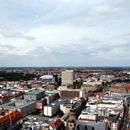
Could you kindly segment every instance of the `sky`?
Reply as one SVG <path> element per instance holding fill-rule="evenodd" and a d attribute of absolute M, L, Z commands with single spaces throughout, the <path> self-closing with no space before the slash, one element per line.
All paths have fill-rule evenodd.
<path fill-rule="evenodd" d="M 67 66 L 130 66 L 130 0 L 0 0 L 0 67 L 34 67 Z"/>

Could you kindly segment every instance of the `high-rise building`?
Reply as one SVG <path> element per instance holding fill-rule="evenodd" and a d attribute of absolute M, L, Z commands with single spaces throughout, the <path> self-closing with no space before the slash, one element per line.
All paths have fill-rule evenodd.
<path fill-rule="evenodd" d="M 62 85 L 67 85 L 65 86 L 69 85 L 73 85 L 74 78 L 74 74 L 73 70 L 64 70 L 66 71 L 62 71 L 62 76 L 61 74 L 62 78 Z"/>

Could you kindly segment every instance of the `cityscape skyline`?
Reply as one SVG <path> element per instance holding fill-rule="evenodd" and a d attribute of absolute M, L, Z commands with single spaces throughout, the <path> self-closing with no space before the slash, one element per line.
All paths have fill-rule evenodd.
<path fill-rule="evenodd" d="M 1 4 L 0 5 L 0 59 L 0 67 L 38 67 L 65 66 L 88 66 L 92 67 L 101 66 L 114 66 L 130 66 L 130 41 L 130 23 L 129 25 L 130 17 L 130 1 L 128 0 L 101 0 L 95 1 L 87 0 L 56 0 L 53 2 L 50 0 L 42 1 L 44 0 L 19 1 L 15 0 L 9 1 L 0 0 Z"/>

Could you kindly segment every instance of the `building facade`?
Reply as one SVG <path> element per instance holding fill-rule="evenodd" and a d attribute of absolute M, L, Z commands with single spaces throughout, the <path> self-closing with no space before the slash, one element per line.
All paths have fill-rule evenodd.
<path fill-rule="evenodd" d="M 74 78 L 74 74 L 73 70 L 64 70 L 66 71 L 62 71 L 61 75 L 62 79 L 62 85 L 73 85 Z"/>

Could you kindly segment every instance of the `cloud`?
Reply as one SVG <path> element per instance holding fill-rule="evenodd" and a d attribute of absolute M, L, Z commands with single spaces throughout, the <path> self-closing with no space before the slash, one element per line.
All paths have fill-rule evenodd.
<path fill-rule="evenodd" d="M 8 64 L 12 66 L 15 64 L 15 66 L 76 66 L 83 66 L 87 65 L 94 66 L 94 65 L 99 66 L 101 65 L 106 66 L 114 65 L 114 66 L 118 64 L 119 65 L 128 65 L 130 59 L 128 56 L 130 53 L 129 51 L 124 51 L 124 49 L 123 47 L 127 48 L 129 50 L 127 46 L 126 47 L 124 46 L 123 45 L 118 47 L 110 46 L 106 44 L 102 43 L 95 46 L 95 47 L 91 45 L 92 42 L 86 45 L 85 43 L 79 44 L 68 44 L 66 45 L 62 44 L 61 46 L 55 47 L 46 47 L 40 46 L 33 49 L 29 51 L 28 49 L 28 53 L 24 55 L 20 55 L 16 53 L 9 54 L 7 53 L 1 54 L 0 60 L 3 61 L 0 63 Z M 122 62 L 123 59 L 123 64 Z"/>
<path fill-rule="evenodd" d="M 30 35 L 36 37 L 36 40 L 31 42 L 30 43 L 26 42 L 20 46 L 20 47 L 15 44 L 14 44 L 16 48 L 13 51 L 13 48 L 11 53 L 6 51 L 6 56 L 9 55 L 15 59 L 14 57 L 22 56 L 23 59 L 25 59 L 23 57 L 27 57 L 26 60 L 28 59 L 28 63 L 29 61 L 31 66 L 38 66 L 42 65 L 46 66 L 51 65 L 59 66 L 68 65 L 75 65 L 73 64 L 80 65 L 87 64 L 92 65 L 90 64 L 101 65 L 102 62 L 104 65 L 107 63 L 107 59 L 112 64 L 114 59 L 117 63 L 120 61 L 120 57 L 124 57 L 129 54 L 129 52 L 125 52 L 128 48 L 128 44 L 124 42 L 118 43 L 119 38 L 117 34 L 117 36 L 115 40 L 111 40 L 111 34 L 110 36 L 106 36 L 106 34 L 99 33 L 98 31 L 92 31 L 92 29 L 85 30 L 84 28 L 72 26 L 54 26 L 50 25 L 52 26 L 44 26 L 36 28 L 27 33 Z M 129 60 L 129 57 L 125 58 L 123 59 L 125 60 Z M 30 62 L 32 59 L 34 62 Z M 101 60 L 101 63 L 98 61 Z M 103 62 L 106 61 L 106 63 Z M 100 30 L 102 33 L 101 29 Z M 23 42 L 22 40 L 21 43 Z M 117 52 L 122 52 L 120 53 Z"/>
<path fill-rule="evenodd" d="M 121 37 L 130 38 L 130 32 L 128 32 L 120 35 Z"/>
<path fill-rule="evenodd" d="M 4 55 L 10 56 L 12 55 L 16 55 L 19 56 L 17 55 L 21 56 L 19 55 L 24 56 L 29 54 L 27 53 L 31 50 L 27 49 L 23 48 L 25 47 L 21 47 L 10 45 L 0 45 L 0 53 L 1 53 L 0 57 L 2 57 Z"/>
<path fill-rule="evenodd" d="M 107 5 L 98 5 L 94 8 L 94 12 L 98 13 L 99 14 L 104 14 L 104 15 L 118 12 L 120 9 L 121 8 L 117 7 L 112 6 L 114 7 Z"/>
<path fill-rule="evenodd" d="M 0 23 L 0 50 L 1 54 L 0 59 L 2 63 L 6 65 L 29 66 L 48 66 L 83 65 L 129 65 L 130 58 L 128 57 L 130 48 L 129 43 L 129 33 L 130 23 L 129 25 L 130 17 L 130 7 L 129 9 L 130 2 L 127 0 L 117 0 L 113 1 L 111 0 L 107 1 L 103 0 L 94 1 L 90 0 L 57 0 L 54 2 L 51 0 L 42 1 L 44 0 L 34 0 L 24 1 L 26 0 L 19 1 L 15 0 L 13 1 L 2 1 L 0 7 L 0 16 L 1 14 Z"/>
<path fill-rule="evenodd" d="M 0 30 L 0 35 L 1 35 L 6 38 L 19 38 L 27 40 L 35 40 L 35 37 L 24 35 L 22 33 L 18 32 L 15 31 L 10 28 L 6 27 L 1 27 Z"/>

